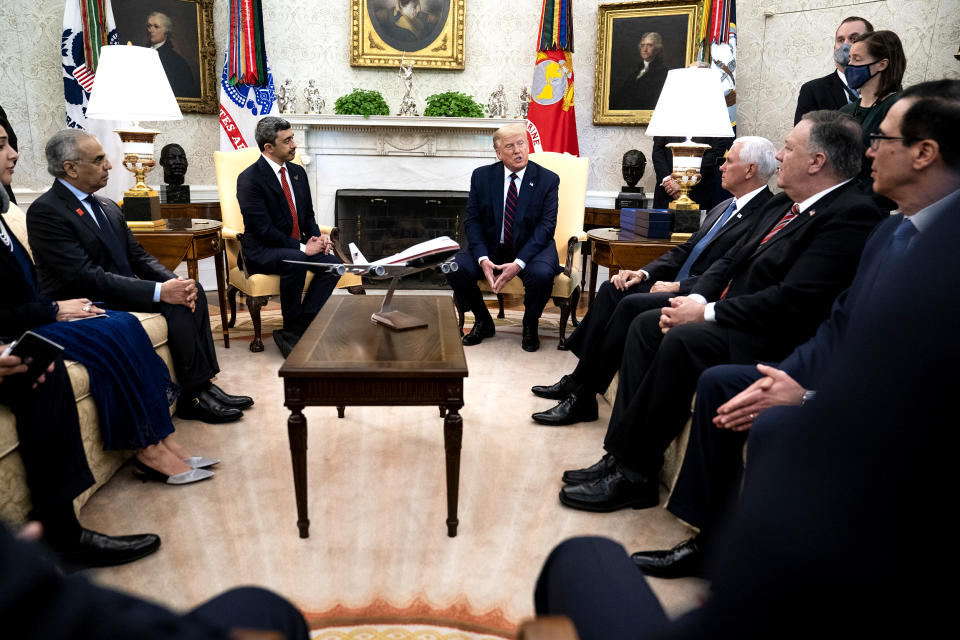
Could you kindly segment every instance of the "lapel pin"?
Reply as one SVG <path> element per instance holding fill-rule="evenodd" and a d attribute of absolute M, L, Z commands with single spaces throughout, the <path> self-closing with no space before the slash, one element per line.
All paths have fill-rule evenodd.
<path fill-rule="evenodd" d="M 294 175 L 292 176 L 294 181 L 298 181 L 299 177 L 298 175 Z"/>
<path fill-rule="evenodd" d="M 77 215 L 79 216 L 83 216 L 85 212 L 82 207 L 78 207 L 76 210 Z"/>
<path fill-rule="evenodd" d="M 815 210 L 811 209 L 808 213 L 809 216 L 813 216 L 815 214 Z"/>

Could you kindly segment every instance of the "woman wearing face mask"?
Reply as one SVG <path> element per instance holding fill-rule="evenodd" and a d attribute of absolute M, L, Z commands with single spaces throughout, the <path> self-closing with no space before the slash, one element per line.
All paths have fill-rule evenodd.
<path fill-rule="evenodd" d="M 870 145 L 869 135 L 876 132 L 891 106 L 899 98 L 906 61 L 901 42 L 898 36 L 892 31 L 876 31 L 861 37 L 851 45 L 850 60 L 845 69 L 845 75 L 849 87 L 859 92 L 860 99 L 840 108 L 859 122 L 863 130 L 864 154 Z M 858 180 L 864 193 L 873 194 L 871 173 L 871 160 L 865 157 Z M 882 207 L 889 210 L 896 205 L 882 196 L 874 196 Z"/>
<path fill-rule="evenodd" d="M 14 339 L 29 329 L 65 347 L 64 357 L 81 362 L 90 373 L 90 390 L 96 401 L 105 449 L 136 450 L 135 466 L 140 477 L 172 484 L 188 484 L 214 476 L 206 467 L 216 464 L 218 460 L 190 454 L 169 436 L 174 431 L 168 408 L 179 392 L 179 386 L 171 381 L 167 367 L 155 352 L 149 338 L 138 320 L 128 313 L 110 311 L 107 318 L 93 319 L 104 312 L 87 299 L 52 301 L 37 290 L 35 269 L 27 250 L 18 240 L 10 226 L 22 213 L 6 199 L 6 191 L 1 191 L 0 214 L 0 291 L 4 302 L 0 312 L 0 336 Z M 10 185 L 19 154 L 9 145 L 6 119 L 0 118 L 0 185 Z"/>

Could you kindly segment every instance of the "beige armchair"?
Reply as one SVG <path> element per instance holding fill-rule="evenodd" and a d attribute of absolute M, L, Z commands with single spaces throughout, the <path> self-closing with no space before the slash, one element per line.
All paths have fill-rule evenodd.
<path fill-rule="evenodd" d="M 261 317 L 260 312 L 271 296 L 280 295 L 280 277 L 276 275 L 251 274 L 238 266 L 238 256 L 241 252 L 240 238 L 245 228 L 236 195 L 236 185 L 239 174 L 259 159 L 260 151 L 255 147 L 234 151 L 214 151 L 214 157 L 223 226 L 222 230 L 228 262 L 228 293 L 231 314 L 228 327 L 232 328 L 235 324 L 237 293 L 243 293 L 254 327 L 254 337 L 249 349 L 254 352 L 263 351 Z M 337 288 L 346 288 L 352 293 L 363 293 L 362 282 L 359 276 L 347 273 L 338 281 Z M 339 234 L 337 228 L 320 225 L 321 231 L 329 234 L 341 259 L 348 263 L 339 245 Z M 305 286 L 309 285 L 313 275 L 308 272 Z M 302 164 L 298 153 L 293 162 Z"/>
<path fill-rule="evenodd" d="M 581 277 L 580 272 L 582 244 L 587 238 L 583 227 L 589 159 L 565 154 L 550 152 L 530 153 L 530 160 L 558 174 L 560 178 L 559 193 L 559 203 L 555 241 L 562 271 L 555 279 L 551 297 L 561 311 L 558 348 L 565 344 L 567 319 L 572 318 L 572 324 L 577 327 L 576 309 L 581 291 Z M 503 293 L 522 294 L 524 290 L 521 278 L 514 278 L 507 285 Z M 503 295 L 498 295 L 499 309 L 498 318 L 504 318 Z M 481 290 L 491 290 L 483 279 L 480 283 Z M 464 324 L 464 313 L 460 311 L 460 329 Z"/>

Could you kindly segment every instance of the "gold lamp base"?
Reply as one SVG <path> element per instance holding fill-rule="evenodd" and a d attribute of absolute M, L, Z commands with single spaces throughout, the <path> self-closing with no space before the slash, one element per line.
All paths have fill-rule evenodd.
<path fill-rule="evenodd" d="M 673 155 L 673 170 L 670 177 L 677 182 L 681 192 L 680 196 L 668 205 L 668 210 L 681 211 L 699 210 L 701 206 L 689 197 L 690 191 L 701 181 L 702 177 L 700 170 L 703 154 L 711 146 L 704 144 L 692 142 L 689 138 L 685 141 L 678 143 L 670 143 L 666 145 L 671 151 Z"/>
<path fill-rule="evenodd" d="M 115 130 L 121 139 L 124 153 L 123 166 L 134 175 L 136 183 L 132 188 L 125 191 L 123 209 L 129 226 L 136 228 L 164 227 L 158 192 L 144 183 L 146 175 L 157 165 L 154 156 L 154 141 L 160 131 L 144 129 L 134 122 L 133 127 Z"/>

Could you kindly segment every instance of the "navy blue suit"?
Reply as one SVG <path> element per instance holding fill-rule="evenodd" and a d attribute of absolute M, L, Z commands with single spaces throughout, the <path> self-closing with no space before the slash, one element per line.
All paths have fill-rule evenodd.
<path fill-rule="evenodd" d="M 499 245 L 503 220 L 505 175 L 503 162 L 498 162 L 473 170 L 463 229 L 469 246 L 457 254 L 458 271 L 447 274 L 460 310 L 471 310 L 477 319 L 490 318 L 476 282 L 484 277 L 478 261 L 485 255 L 496 265 L 519 259 L 527 264 L 519 275 L 525 287 L 524 322 L 536 322 L 549 299 L 555 276 L 561 271 L 554 238 L 557 219 L 559 176 L 533 162 L 528 162 L 522 181 L 518 186 L 518 200 L 513 223 L 513 251 Z"/>
<path fill-rule="evenodd" d="M 339 263 L 337 256 L 320 254 L 308 256 L 300 250 L 300 244 L 321 233 L 316 221 L 306 172 L 301 166 L 289 162 L 285 164 L 289 184 L 294 197 L 300 234 L 299 238 L 292 237 L 293 217 L 279 181 L 270 164 L 262 156 L 239 175 L 237 182 L 237 197 L 244 222 L 244 231 L 241 240 L 245 268 L 251 273 L 277 274 L 281 276 L 281 305 L 285 329 L 302 330 L 328 299 L 339 278 L 335 274 L 317 270 L 306 293 L 303 293 L 307 267 L 283 263 L 285 259 L 323 263 Z"/>
<path fill-rule="evenodd" d="M 729 501 L 738 492 L 743 466 L 743 446 L 749 435 L 753 444 L 754 432 L 762 435 L 764 423 L 770 424 L 770 418 L 765 411 L 755 422 L 751 430 L 738 432 L 717 428 L 712 421 L 721 405 L 762 376 L 754 365 L 722 365 L 705 370 L 698 382 L 696 402 L 690 436 L 681 470 L 667 508 L 678 517 L 706 532 L 714 528 L 728 510 Z M 888 257 L 893 234 L 904 216 L 895 214 L 878 226 L 868 240 L 852 284 L 835 301 L 829 318 L 821 324 L 813 337 L 799 347 L 777 366 L 806 389 L 818 389 L 824 373 L 840 352 L 853 318 L 863 311 L 870 299 L 884 287 L 893 259 Z M 756 453 L 751 443 L 751 454 Z"/>
<path fill-rule="evenodd" d="M 778 419 L 758 454 L 752 442 L 742 497 L 729 526 L 709 549 L 711 593 L 702 607 L 669 622 L 646 582 L 617 544 L 592 538 L 566 542 L 549 557 L 536 589 L 537 613 L 571 615 L 581 640 L 614 637 L 700 638 L 932 637 L 953 623 L 955 594 L 941 580 L 957 565 L 949 545 L 931 545 L 929 524 L 946 511 L 956 498 L 957 408 L 948 400 L 955 392 L 960 343 L 956 319 L 960 309 L 955 293 L 960 287 L 960 255 L 955 246 L 960 233 L 960 218 L 953 209 L 915 237 L 901 262 L 870 295 L 864 296 L 849 318 L 842 345 L 821 370 L 818 397 L 799 408 L 779 407 L 765 411 Z"/>

